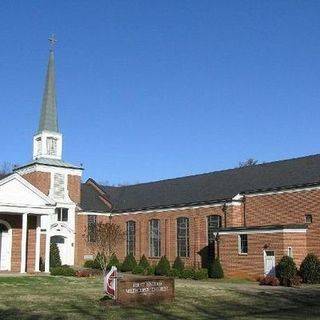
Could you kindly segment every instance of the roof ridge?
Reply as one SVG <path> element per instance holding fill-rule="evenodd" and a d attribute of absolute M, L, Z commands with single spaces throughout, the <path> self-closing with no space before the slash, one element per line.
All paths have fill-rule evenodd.
<path fill-rule="evenodd" d="M 207 172 L 198 174 L 195 174 L 173 178 L 162 179 L 153 181 L 139 183 L 125 186 L 117 186 L 103 185 L 99 183 L 99 184 L 102 188 L 106 188 L 123 189 L 130 187 L 144 185 L 156 184 L 156 183 L 168 181 L 179 180 L 187 178 L 197 177 L 214 174 L 221 173 L 229 171 L 243 170 L 254 167 L 261 167 L 271 165 L 276 163 L 285 162 L 302 159 L 309 158 L 317 156 L 320 156 L 320 154 L 314 154 L 310 155 L 285 159 L 278 160 L 252 165 L 253 166 L 238 167 Z"/>

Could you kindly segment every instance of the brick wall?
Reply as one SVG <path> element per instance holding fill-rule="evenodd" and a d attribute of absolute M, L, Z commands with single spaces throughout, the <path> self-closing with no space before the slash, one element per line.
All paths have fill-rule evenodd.
<path fill-rule="evenodd" d="M 25 179 L 38 189 L 44 193 L 44 194 L 49 195 L 50 185 L 50 173 L 46 172 L 32 172 L 30 173 L 24 174 L 23 177 Z"/>
<path fill-rule="evenodd" d="M 68 188 L 69 196 L 72 201 L 77 204 L 80 204 L 81 190 L 81 178 L 80 176 L 72 175 L 68 175 Z"/>

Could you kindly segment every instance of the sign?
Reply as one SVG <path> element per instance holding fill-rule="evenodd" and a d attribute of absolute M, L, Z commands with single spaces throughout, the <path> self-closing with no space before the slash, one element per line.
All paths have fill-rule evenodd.
<path fill-rule="evenodd" d="M 117 268 L 114 266 L 112 266 L 110 270 L 104 277 L 104 290 L 107 295 L 113 299 L 117 298 L 116 297 L 117 278 Z"/>
<path fill-rule="evenodd" d="M 172 301 L 174 298 L 174 279 L 165 277 L 155 276 L 140 277 L 132 276 L 131 277 L 126 275 L 123 279 L 117 279 L 117 296 L 116 301 L 120 303 L 155 303 L 163 301 Z"/>

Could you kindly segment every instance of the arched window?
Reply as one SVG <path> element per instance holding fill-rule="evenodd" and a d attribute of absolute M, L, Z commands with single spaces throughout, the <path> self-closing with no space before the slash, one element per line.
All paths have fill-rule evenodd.
<path fill-rule="evenodd" d="M 180 257 L 189 257 L 189 219 L 185 217 L 179 217 L 177 220 L 177 255 Z"/>
<path fill-rule="evenodd" d="M 207 217 L 207 221 L 208 239 L 208 243 L 212 243 L 214 240 L 214 233 L 216 233 L 221 226 L 221 216 L 217 215 L 211 215 Z"/>
<path fill-rule="evenodd" d="M 47 154 L 50 155 L 56 155 L 57 153 L 57 139 L 53 137 L 48 137 L 46 141 L 47 141 Z"/>
<path fill-rule="evenodd" d="M 156 219 L 153 219 L 149 221 L 149 251 L 150 257 L 160 257 L 161 255 L 161 244 L 160 225 L 160 220 Z"/>
<path fill-rule="evenodd" d="M 126 224 L 126 254 L 128 255 L 130 254 L 135 255 L 136 237 L 136 225 L 135 221 L 127 221 Z"/>

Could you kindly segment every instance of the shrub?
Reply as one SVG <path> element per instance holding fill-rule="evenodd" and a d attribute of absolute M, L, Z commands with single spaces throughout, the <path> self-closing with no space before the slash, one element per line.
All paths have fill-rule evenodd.
<path fill-rule="evenodd" d="M 162 256 L 157 265 L 155 269 L 155 275 L 168 275 L 170 270 L 170 264 L 166 256 Z"/>
<path fill-rule="evenodd" d="M 121 265 L 115 253 L 113 253 L 110 258 L 108 265 L 107 264 L 107 269 L 111 269 L 112 266 L 114 266 L 118 269 L 119 269 Z"/>
<path fill-rule="evenodd" d="M 273 276 L 264 276 L 259 279 L 259 284 L 262 285 L 278 286 L 280 283 L 278 279 L 279 278 L 277 278 Z"/>
<path fill-rule="evenodd" d="M 133 274 L 143 274 L 145 269 L 142 267 L 142 266 L 138 265 L 137 266 L 136 265 L 132 271 Z"/>
<path fill-rule="evenodd" d="M 169 271 L 168 276 L 176 278 L 180 278 L 181 276 L 181 271 L 177 269 L 173 268 Z"/>
<path fill-rule="evenodd" d="M 75 272 L 75 274 L 76 277 L 90 277 L 94 276 L 101 275 L 101 270 L 95 269 L 81 269 Z"/>
<path fill-rule="evenodd" d="M 43 257 L 40 257 L 39 266 L 39 270 L 42 272 L 46 271 L 45 270 L 45 265 Z"/>
<path fill-rule="evenodd" d="M 146 255 L 143 255 L 140 260 L 139 265 L 139 266 L 143 268 L 143 270 L 147 269 L 150 265 L 146 257 L 144 256 Z"/>
<path fill-rule="evenodd" d="M 181 278 L 188 279 L 193 279 L 195 274 L 195 270 L 194 269 L 189 267 L 190 268 L 185 268 L 185 269 L 181 271 Z"/>
<path fill-rule="evenodd" d="M 121 269 L 122 272 L 126 272 L 131 271 L 135 268 L 137 264 L 135 259 L 133 255 L 131 254 L 130 254 L 126 256 L 125 259 L 122 264 L 120 269 Z"/>
<path fill-rule="evenodd" d="M 144 271 L 144 275 L 154 275 L 155 273 L 155 268 L 154 266 L 151 266 L 147 267 Z"/>
<path fill-rule="evenodd" d="M 83 267 L 85 268 L 96 269 L 95 267 L 95 263 L 94 260 L 86 260 L 84 263 Z"/>
<path fill-rule="evenodd" d="M 198 269 L 194 271 L 194 279 L 196 280 L 200 280 L 207 279 L 208 277 L 208 269 L 204 268 L 200 268 L 202 269 Z"/>
<path fill-rule="evenodd" d="M 51 243 L 50 246 L 50 268 L 54 268 L 60 266 L 61 266 L 61 262 L 60 255 L 58 247 L 56 243 Z"/>
<path fill-rule="evenodd" d="M 106 259 L 104 255 L 99 252 L 98 252 L 94 260 L 93 269 L 97 269 L 102 270 L 101 261 L 105 261 Z"/>
<path fill-rule="evenodd" d="M 297 274 L 292 278 L 291 282 L 291 286 L 296 287 L 301 285 L 302 283 L 302 278 Z"/>
<path fill-rule="evenodd" d="M 301 264 L 300 269 L 300 274 L 304 283 L 308 283 L 312 284 L 319 283 L 320 281 L 320 262 L 317 256 L 313 254 L 308 254 L 305 258 Z"/>
<path fill-rule="evenodd" d="M 180 271 L 181 272 L 184 268 L 184 263 L 181 259 L 180 257 L 176 257 L 175 261 L 174 262 L 172 267 L 175 269 Z"/>
<path fill-rule="evenodd" d="M 291 257 L 287 256 L 283 256 L 276 267 L 276 275 L 279 280 L 281 285 L 286 286 L 293 286 L 292 282 L 297 273 L 297 271 L 295 263 Z"/>
<path fill-rule="evenodd" d="M 61 265 L 63 266 L 52 267 L 50 270 L 51 275 L 56 276 L 75 276 L 75 270 L 69 266 L 67 265 Z"/>
<path fill-rule="evenodd" d="M 210 265 L 209 263 L 209 268 L 208 273 L 210 278 L 220 279 L 224 277 L 224 273 L 220 262 L 219 258 L 215 258 L 213 262 Z"/>

